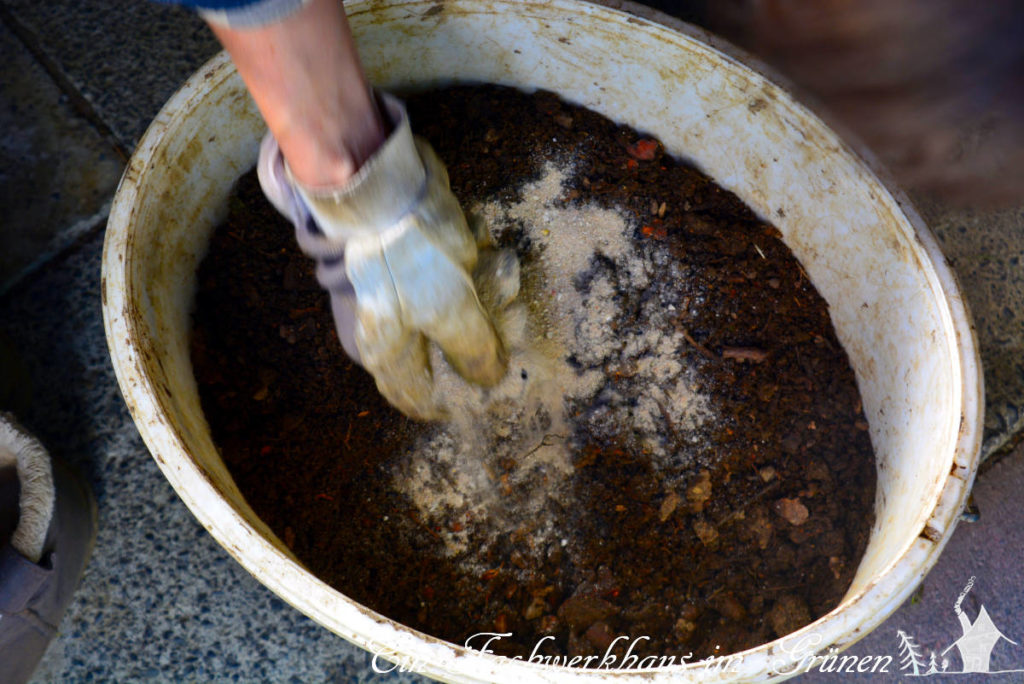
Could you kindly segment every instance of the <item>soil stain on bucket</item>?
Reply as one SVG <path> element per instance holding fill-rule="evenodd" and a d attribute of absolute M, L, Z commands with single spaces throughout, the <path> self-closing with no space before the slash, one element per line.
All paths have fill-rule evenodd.
<path fill-rule="evenodd" d="M 792 631 L 834 608 L 852 581 L 871 528 L 875 483 L 873 455 L 852 370 L 832 330 L 826 306 L 774 229 L 699 172 L 665 154 L 659 142 L 543 92 L 528 95 L 488 85 L 424 92 L 408 99 L 414 129 L 432 143 L 449 168 L 453 189 L 472 219 L 521 258 L 523 288 L 517 304 L 499 321 L 511 348 L 510 374 L 488 392 L 462 384 L 435 354 L 439 391 L 456 409 L 452 423 L 425 425 L 406 420 L 379 397 L 369 376 L 348 361 L 335 338 L 327 300 L 314 281 L 311 264 L 296 250 L 290 226 L 264 201 L 253 172 L 240 181 L 227 222 L 217 229 L 200 271 L 192 351 L 204 411 L 226 463 L 250 504 L 311 571 L 353 599 L 399 622 L 459 644 L 479 632 L 512 633 L 489 646 L 505 655 L 589 656 L 632 645 L 634 654 L 696 659 L 744 650 Z"/>

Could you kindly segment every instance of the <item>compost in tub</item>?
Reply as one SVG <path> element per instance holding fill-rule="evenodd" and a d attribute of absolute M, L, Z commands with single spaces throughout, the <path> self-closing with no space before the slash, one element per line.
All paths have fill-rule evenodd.
<path fill-rule="evenodd" d="M 345 357 L 334 335 L 329 302 L 294 243 L 290 225 L 264 200 L 253 171 L 246 175 L 200 269 L 193 357 L 204 410 L 224 459 L 246 500 L 306 566 L 340 592 L 400 622 L 453 643 L 470 643 L 481 631 L 506 634 L 488 647 L 509 656 L 540 656 L 598 666 L 605 655 L 673 656 L 677 663 L 730 654 L 785 636 L 835 608 L 849 587 L 871 529 L 875 479 L 874 460 L 853 372 L 832 328 L 826 305 L 773 227 L 697 171 L 665 154 L 661 142 L 550 95 L 479 86 L 430 91 L 409 99 L 412 123 L 447 163 L 454 190 L 476 225 L 519 256 L 523 283 L 519 302 L 495 314 L 511 354 L 507 378 L 493 390 L 469 388 L 434 354 L 438 401 L 452 412 L 452 420 L 423 425 L 404 418 L 377 395 L 371 378 Z"/>

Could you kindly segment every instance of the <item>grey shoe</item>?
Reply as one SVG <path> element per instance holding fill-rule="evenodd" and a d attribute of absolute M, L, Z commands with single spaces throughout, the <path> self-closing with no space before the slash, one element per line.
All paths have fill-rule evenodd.
<path fill-rule="evenodd" d="M 25 432 L 10 415 L 0 412 L 0 669 L 5 683 L 17 684 L 28 681 L 54 636 L 82 575 L 95 539 L 97 524 L 96 506 L 91 491 L 83 479 L 62 462 L 52 459 L 40 443 Z"/>

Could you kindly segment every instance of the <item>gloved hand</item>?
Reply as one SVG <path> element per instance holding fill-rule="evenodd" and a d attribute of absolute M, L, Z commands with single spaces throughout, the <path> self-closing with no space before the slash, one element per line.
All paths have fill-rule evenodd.
<path fill-rule="evenodd" d="M 373 374 L 380 392 L 396 407 L 414 419 L 442 418 L 445 409 L 435 398 L 426 340 L 436 341 L 455 370 L 465 379 L 484 386 L 495 385 L 506 370 L 506 353 L 490 316 L 479 298 L 473 276 L 487 283 L 484 294 L 491 306 L 506 303 L 518 293 L 518 264 L 510 254 L 481 260 L 478 270 L 478 245 L 450 188 L 445 168 L 426 142 L 413 136 L 404 107 L 393 97 L 381 95 L 384 112 L 394 126 L 387 140 L 344 187 L 327 190 L 305 188 L 292 177 L 274 139 L 268 132 L 261 147 L 257 175 L 270 202 L 295 225 L 298 242 L 303 251 L 317 261 L 317 279 L 330 294 L 336 329 L 347 354 Z"/>

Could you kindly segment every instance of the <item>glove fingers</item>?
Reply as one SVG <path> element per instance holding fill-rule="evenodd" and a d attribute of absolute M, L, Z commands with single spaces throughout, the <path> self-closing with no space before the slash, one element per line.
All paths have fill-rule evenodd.
<path fill-rule="evenodd" d="M 522 348 L 526 342 L 527 330 L 526 309 L 521 305 L 513 305 L 514 300 L 518 296 L 520 287 L 520 265 L 514 250 L 487 248 L 481 250 L 479 260 L 472 276 L 476 291 L 481 303 L 498 331 L 500 339 L 507 350 Z"/>
<path fill-rule="evenodd" d="M 346 249 L 346 269 L 355 294 L 356 307 L 355 339 L 364 368 L 374 376 L 379 390 L 392 405 L 411 417 L 425 420 L 441 417 L 442 413 L 433 403 L 433 383 L 425 341 L 422 335 L 403 318 L 401 304 L 386 260 L 376 238 L 358 239 L 349 242 Z"/>
<path fill-rule="evenodd" d="M 461 296 L 454 300 L 443 318 L 433 321 L 424 328 L 424 333 L 440 346 L 451 366 L 466 380 L 484 386 L 495 386 L 504 375 L 507 365 L 507 358 L 504 347 L 490 319 L 486 314 L 468 284 Z"/>
<path fill-rule="evenodd" d="M 478 262 L 472 276 L 480 300 L 485 309 L 494 317 L 515 299 L 520 289 L 520 274 L 519 263 L 514 251 L 509 249 L 484 249 L 480 251 Z"/>
<path fill-rule="evenodd" d="M 493 247 L 493 240 L 490 234 L 488 226 L 484 218 L 478 214 L 471 211 L 465 211 L 464 215 L 471 234 L 476 243 L 478 250 L 482 250 L 488 248 Z"/>
<path fill-rule="evenodd" d="M 444 413 L 433 401 L 433 381 L 425 338 L 419 333 L 404 326 L 393 317 L 377 315 L 373 310 L 361 306 L 357 308 L 356 337 L 364 368 L 374 376 L 378 390 L 394 406 L 408 416 L 416 419 L 429 420 L 443 417 Z"/>
<path fill-rule="evenodd" d="M 444 410 L 434 402 L 432 375 L 430 371 L 426 341 L 422 335 L 414 333 L 410 334 L 403 331 L 401 339 L 392 341 L 387 354 L 376 354 L 374 364 L 366 364 L 367 370 L 374 376 L 378 390 L 395 407 L 409 417 L 421 420 L 434 420 L 446 417 Z"/>

